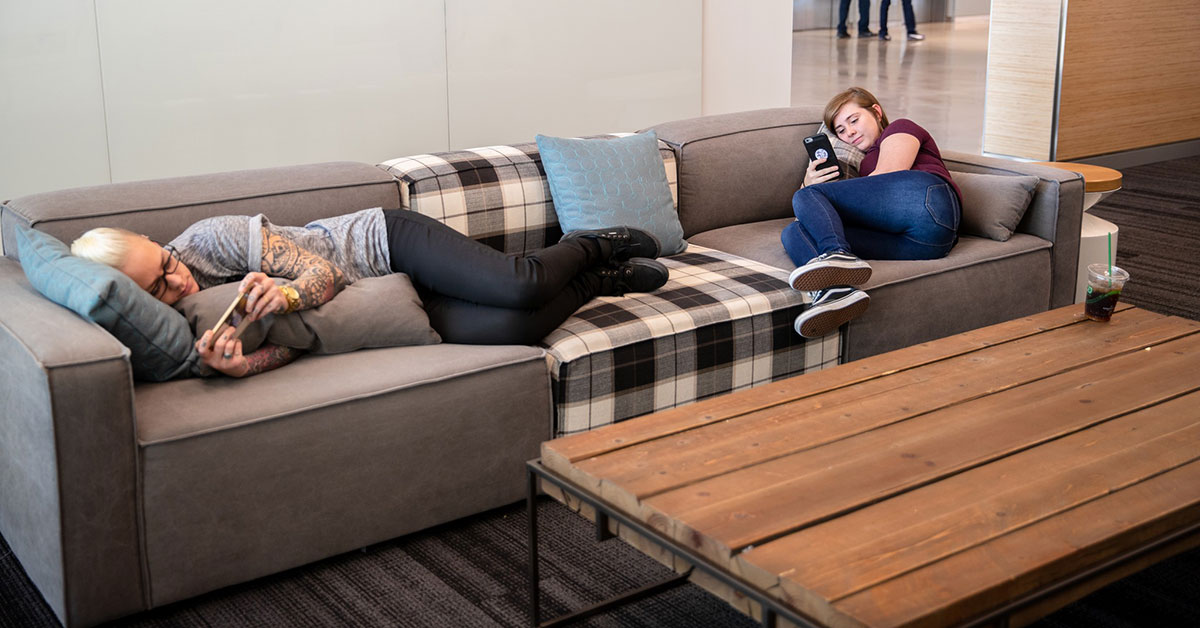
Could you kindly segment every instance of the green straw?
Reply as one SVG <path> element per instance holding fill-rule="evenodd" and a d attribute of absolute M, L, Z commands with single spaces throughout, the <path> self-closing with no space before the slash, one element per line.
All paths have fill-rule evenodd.
<path fill-rule="evenodd" d="M 1112 235 L 1111 231 L 1107 234 L 1108 238 L 1108 264 L 1109 268 L 1108 272 L 1109 278 L 1109 286 L 1111 289 L 1113 272 L 1112 269 Z"/>

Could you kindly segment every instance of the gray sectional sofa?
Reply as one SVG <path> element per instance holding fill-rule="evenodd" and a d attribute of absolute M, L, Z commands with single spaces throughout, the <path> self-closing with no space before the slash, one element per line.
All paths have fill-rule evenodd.
<path fill-rule="evenodd" d="M 542 440 L 1067 304 L 1072 300 L 1084 184 L 1079 176 L 1059 170 L 973 156 L 946 154 L 951 170 L 1039 177 L 1033 200 L 1015 235 L 1005 243 L 966 235 L 947 259 L 875 263 L 870 311 L 837 334 L 807 342 L 790 330 L 805 301 L 785 284 L 791 267 L 778 240 L 807 161 L 800 141 L 821 123 L 816 109 L 777 109 L 670 122 L 655 127 L 690 249 L 667 260 L 672 280 L 657 293 L 595 300 L 538 346 L 427 345 L 309 357 L 249 380 L 190 378 L 158 383 L 133 381 L 128 350 L 104 329 L 47 300 L 29 285 L 18 260 L 15 231 L 22 224 L 68 241 L 94 225 L 123 226 L 165 242 L 195 220 L 214 215 L 263 213 L 283 225 L 378 206 L 424 212 L 509 253 L 538 248 L 560 237 L 535 147 L 530 144 L 400 158 L 378 165 L 341 162 L 111 185 L 46 193 L 8 201 L 0 209 L 5 256 L 0 264 L 0 530 L 56 615 L 69 626 L 91 625 L 320 559 L 518 500 L 523 494 L 522 462 L 535 456 Z"/>

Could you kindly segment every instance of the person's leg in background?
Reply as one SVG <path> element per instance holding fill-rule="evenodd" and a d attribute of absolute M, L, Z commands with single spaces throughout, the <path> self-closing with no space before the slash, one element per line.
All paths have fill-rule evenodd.
<path fill-rule="evenodd" d="M 837 26 L 837 37 L 840 39 L 845 39 L 850 37 L 846 23 L 849 15 L 850 5 L 852 0 L 840 0 L 839 11 L 839 20 Z"/>
<path fill-rule="evenodd" d="M 859 0 L 859 14 L 858 33 L 859 37 L 872 37 L 876 34 L 869 30 L 870 12 L 870 0 Z"/>
<path fill-rule="evenodd" d="M 925 40 L 925 36 L 917 33 L 917 24 L 914 11 L 912 4 L 912 0 L 901 0 L 904 17 L 907 33 L 907 39 L 915 41 Z"/>
<path fill-rule="evenodd" d="M 890 4 L 890 0 L 881 0 L 880 7 L 878 33 L 879 39 L 887 41 L 891 39 L 888 33 L 888 13 Z"/>

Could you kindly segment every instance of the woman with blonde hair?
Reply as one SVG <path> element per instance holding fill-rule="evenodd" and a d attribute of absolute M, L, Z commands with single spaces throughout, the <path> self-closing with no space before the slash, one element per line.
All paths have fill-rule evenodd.
<path fill-rule="evenodd" d="M 945 256 L 956 245 L 962 194 L 954 183 L 931 134 L 908 118 L 890 122 L 878 100 L 864 88 L 853 87 L 835 96 L 825 107 L 824 122 L 842 141 L 864 151 L 858 178 L 838 180 L 838 167 L 813 160 L 808 164 L 802 188 L 791 199 L 796 220 L 783 230 L 781 237 L 785 250 L 797 267 L 789 278 L 794 289 L 812 292 L 812 304 L 796 319 L 795 328 L 804 337 L 818 337 L 837 329 L 840 325 L 865 312 L 870 297 L 858 288 L 870 279 L 872 267 L 862 259 L 901 260 L 937 259 Z"/>

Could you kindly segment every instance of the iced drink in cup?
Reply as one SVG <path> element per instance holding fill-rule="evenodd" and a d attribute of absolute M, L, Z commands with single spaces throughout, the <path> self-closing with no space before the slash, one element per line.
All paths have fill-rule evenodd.
<path fill-rule="evenodd" d="M 1088 265 L 1088 282 L 1085 301 L 1085 315 L 1092 320 L 1104 322 L 1109 321 L 1125 284 L 1129 278 L 1128 272 L 1117 267 L 1100 263 Z"/>

